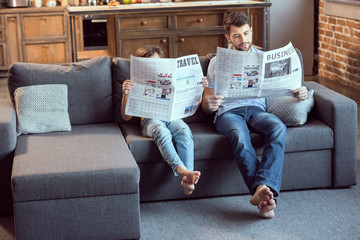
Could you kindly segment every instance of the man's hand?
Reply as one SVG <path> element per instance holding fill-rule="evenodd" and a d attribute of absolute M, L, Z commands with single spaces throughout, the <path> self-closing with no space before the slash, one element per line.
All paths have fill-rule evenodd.
<path fill-rule="evenodd" d="M 210 112 L 214 112 L 218 109 L 222 102 L 224 97 L 220 95 L 212 95 L 208 97 L 207 101 L 208 109 Z"/>
<path fill-rule="evenodd" d="M 304 86 L 302 86 L 294 90 L 292 90 L 292 92 L 293 96 L 298 99 L 303 101 L 307 99 L 308 97 L 308 91 L 306 87 Z"/>

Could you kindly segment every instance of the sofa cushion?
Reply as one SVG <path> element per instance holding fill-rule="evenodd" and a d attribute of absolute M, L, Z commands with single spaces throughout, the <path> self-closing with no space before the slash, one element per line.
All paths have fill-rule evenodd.
<path fill-rule="evenodd" d="M 123 82 L 130 78 L 130 60 L 124 58 L 116 57 L 112 59 L 111 67 L 112 77 L 113 98 L 114 112 L 114 121 L 121 123 L 122 122 L 127 122 L 122 119 L 121 114 L 122 91 L 122 86 Z M 131 123 L 136 124 L 140 124 L 140 118 L 134 117 L 128 122 Z"/>
<path fill-rule="evenodd" d="M 39 200 L 112 195 L 132 193 L 137 193 L 140 175 L 137 165 L 125 142 L 117 123 L 105 123 L 103 124 L 79 125 L 73 127 L 71 132 L 60 132 L 26 135 L 19 136 L 15 152 L 12 175 L 12 184 L 15 202 Z"/>
<path fill-rule="evenodd" d="M 17 129 L 18 135 L 32 133 L 41 133 L 57 131 L 70 131 L 71 129 L 70 121 L 68 111 L 68 106 L 67 85 L 61 84 L 48 84 L 44 85 L 38 85 L 22 87 L 16 89 L 14 94 L 17 117 Z"/>
<path fill-rule="evenodd" d="M 307 121 L 308 115 L 314 105 L 314 97 L 313 99 L 314 90 L 311 89 L 308 94 L 308 98 L 303 101 L 297 99 L 292 96 L 272 97 L 267 98 L 266 103 L 267 111 L 275 115 L 287 126 L 301 126 Z"/>
<path fill-rule="evenodd" d="M 17 88 L 31 85 L 50 84 L 66 84 L 68 87 L 68 107 L 71 125 L 107 122 L 113 121 L 112 91 L 110 61 L 109 57 L 99 57 L 81 62 L 64 65 L 41 64 L 29 63 L 13 63 L 9 69 L 8 82 L 8 86 L 11 99 L 14 101 L 14 92 Z"/>
<path fill-rule="evenodd" d="M 116 57 L 112 59 L 112 65 L 111 69 L 113 78 L 113 90 L 114 112 L 114 118 L 116 122 L 123 123 L 127 121 L 122 120 L 121 115 L 122 88 L 123 82 L 130 78 L 130 60 L 124 58 Z M 210 115 L 199 113 L 197 113 L 193 115 L 193 117 L 183 119 L 188 122 L 196 122 L 198 121 L 207 122 L 212 120 L 212 116 Z M 204 76 L 206 76 L 208 64 L 209 64 L 209 57 L 199 57 L 200 62 L 203 72 Z M 136 117 L 130 120 L 129 123 L 140 124 L 140 119 Z"/>
<path fill-rule="evenodd" d="M 333 148 L 333 132 L 327 125 L 315 119 L 309 119 L 307 123 L 300 127 L 287 128 L 286 147 L 285 146 L 286 152 L 298 152 Z M 194 141 L 194 152 L 195 160 L 205 160 L 218 159 L 233 158 L 233 152 L 229 143 L 224 135 L 217 133 L 212 123 L 190 123 L 189 126 L 192 132 Z M 139 163 L 162 161 L 162 157 L 152 138 L 142 137 L 139 126 L 128 124 L 120 124 L 124 136 L 135 159 Z M 257 155 L 261 155 L 263 150 L 264 138 L 260 135 L 255 133 L 251 133 L 251 140 Z"/>

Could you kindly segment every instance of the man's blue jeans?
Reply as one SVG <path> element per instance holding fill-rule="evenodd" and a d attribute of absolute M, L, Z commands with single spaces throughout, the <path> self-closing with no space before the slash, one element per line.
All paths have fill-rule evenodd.
<path fill-rule="evenodd" d="M 253 195 L 258 185 L 268 185 L 274 193 L 275 198 L 279 194 L 281 185 L 286 133 L 286 126 L 275 115 L 265 112 L 262 108 L 252 106 L 241 107 L 230 110 L 218 116 L 215 123 L 217 131 L 227 137 L 233 149 L 235 159 L 238 165 L 247 186 Z M 265 142 L 262 158 L 259 163 L 254 149 L 251 143 L 250 131 L 256 132 L 264 136 Z"/>
<path fill-rule="evenodd" d="M 193 171 L 194 167 L 194 148 L 193 137 L 190 129 L 186 123 L 181 119 L 168 122 L 159 120 L 149 119 L 143 119 L 141 122 L 142 135 L 146 137 L 152 137 L 156 144 L 163 157 L 170 166 L 174 173 L 176 177 L 177 175 L 176 169 L 179 165 L 183 164 L 188 170 Z M 176 145 L 176 150 L 172 140 L 173 138 Z"/>

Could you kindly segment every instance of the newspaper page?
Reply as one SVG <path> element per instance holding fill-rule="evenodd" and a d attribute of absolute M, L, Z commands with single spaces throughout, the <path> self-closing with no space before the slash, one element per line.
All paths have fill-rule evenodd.
<path fill-rule="evenodd" d="M 164 121 L 170 121 L 190 116 L 195 113 L 200 102 L 203 90 L 202 81 L 203 74 L 198 55 L 195 54 L 177 58 L 144 58 L 131 56 L 130 77 L 134 84 L 134 88 L 129 92 L 128 99 L 125 110 L 125 114 L 133 116 L 163 120 Z"/>
<path fill-rule="evenodd" d="M 302 76 L 302 65 L 294 47 L 291 42 L 284 47 L 266 52 L 245 52 L 217 47 L 215 82 L 215 93 L 229 99 L 253 98 L 290 95 L 292 90 L 301 86 Z"/>

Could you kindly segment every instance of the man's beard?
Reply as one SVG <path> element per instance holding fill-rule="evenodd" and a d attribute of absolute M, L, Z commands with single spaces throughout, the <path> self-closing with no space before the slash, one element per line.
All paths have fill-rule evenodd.
<path fill-rule="evenodd" d="M 248 42 L 244 42 L 246 43 L 242 43 L 238 45 L 236 45 L 232 44 L 232 45 L 235 50 L 244 51 L 249 51 L 250 47 L 251 49 L 252 43 Z M 245 49 L 240 46 L 244 44 L 248 44 L 248 47 Z"/>

